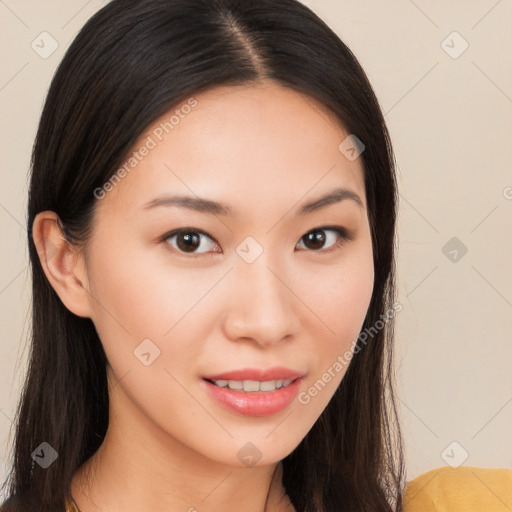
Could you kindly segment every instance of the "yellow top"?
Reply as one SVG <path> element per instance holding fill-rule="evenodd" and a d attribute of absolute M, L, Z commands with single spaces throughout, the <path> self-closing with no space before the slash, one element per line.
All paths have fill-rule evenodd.
<path fill-rule="evenodd" d="M 505 512 L 512 511 L 512 469 L 483 468 L 468 466 L 461 466 L 455 469 L 449 466 L 434 469 L 422 474 L 409 482 L 406 487 L 403 499 L 403 512 Z"/>
<path fill-rule="evenodd" d="M 407 483 L 403 499 L 403 512 L 507 512 L 512 511 L 512 470 L 506 469 L 484 468 L 465 466 L 461 466 L 455 469 L 449 466 L 445 466 L 426 472 Z M 78 512 L 71 502 L 67 508 L 67 512 Z"/>
<path fill-rule="evenodd" d="M 71 501 L 66 504 L 66 512 L 79 512 L 79 509 L 75 505 L 73 501 Z"/>

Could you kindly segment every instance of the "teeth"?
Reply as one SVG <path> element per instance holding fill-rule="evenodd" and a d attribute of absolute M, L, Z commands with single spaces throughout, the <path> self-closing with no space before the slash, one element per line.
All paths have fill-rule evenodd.
<path fill-rule="evenodd" d="M 243 381 L 243 388 L 245 392 L 252 392 L 259 391 L 260 387 L 260 383 L 257 381 L 250 380 L 247 380 Z"/>
<path fill-rule="evenodd" d="M 258 389 L 261 391 L 271 391 L 275 390 L 278 386 L 277 385 L 277 381 L 264 381 L 266 382 L 257 383 Z M 245 387 L 244 385 L 244 390 L 246 390 Z"/>
<path fill-rule="evenodd" d="M 278 379 L 280 380 L 262 381 L 246 380 L 242 381 L 226 380 L 218 380 L 214 381 L 214 384 L 219 387 L 248 392 L 269 391 L 273 391 L 282 387 L 288 386 L 292 381 L 291 379 Z"/>

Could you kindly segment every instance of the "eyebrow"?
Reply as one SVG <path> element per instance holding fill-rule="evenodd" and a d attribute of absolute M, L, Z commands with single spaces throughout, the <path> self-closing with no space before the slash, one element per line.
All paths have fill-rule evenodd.
<path fill-rule="evenodd" d="M 144 204 L 143 209 L 147 210 L 159 207 L 177 207 L 186 208 L 194 211 L 226 216 L 233 215 L 233 209 L 226 204 L 198 197 L 174 195 L 169 195 L 165 194 L 157 197 Z M 350 200 L 357 204 L 360 208 L 364 208 L 364 204 L 358 194 L 346 188 L 337 188 L 316 199 L 301 206 L 296 215 L 302 215 L 310 213 L 345 200 Z"/>

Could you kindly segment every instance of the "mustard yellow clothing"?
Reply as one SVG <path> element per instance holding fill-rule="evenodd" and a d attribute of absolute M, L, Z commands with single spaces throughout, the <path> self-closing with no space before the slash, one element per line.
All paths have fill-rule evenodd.
<path fill-rule="evenodd" d="M 403 499 L 403 512 L 507 512 L 512 511 L 512 470 L 496 468 L 483 468 L 468 466 L 461 466 L 454 469 L 450 465 L 425 472 L 409 482 L 406 487 Z"/>
<path fill-rule="evenodd" d="M 75 505 L 73 501 L 66 503 L 66 512 L 79 512 L 79 509 Z"/>
<path fill-rule="evenodd" d="M 483 468 L 468 466 L 461 466 L 455 469 L 450 466 L 446 466 L 428 471 L 408 482 L 403 497 L 403 512 L 512 512 L 512 470 L 507 469 Z M 77 508 L 70 502 L 67 508 L 67 512 L 78 512 Z"/>

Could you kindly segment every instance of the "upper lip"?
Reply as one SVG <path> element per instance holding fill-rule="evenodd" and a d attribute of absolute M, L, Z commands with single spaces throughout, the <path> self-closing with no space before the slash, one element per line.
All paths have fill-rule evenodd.
<path fill-rule="evenodd" d="M 276 380 L 293 380 L 304 375 L 303 372 L 296 371 L 283 367 L 276 367 L 278 366 L 266 369 L 250 368 L 245 368 L 231 371 L 219 374 L 204 376 L 204 379 L 215 381 L 218 380 L 232 380 L 236 381 L 253 380 L 262 382 Z"/>

